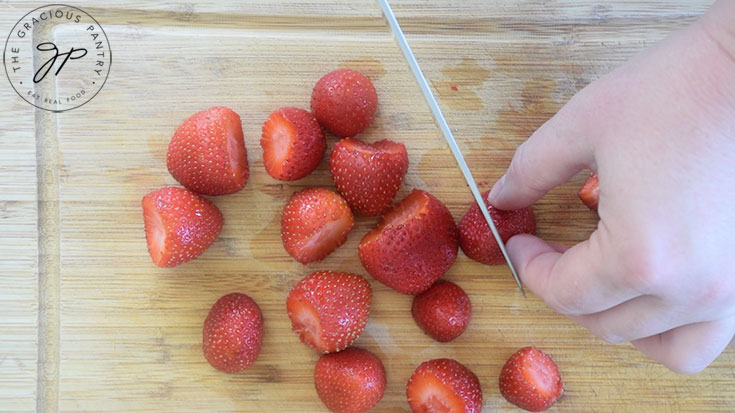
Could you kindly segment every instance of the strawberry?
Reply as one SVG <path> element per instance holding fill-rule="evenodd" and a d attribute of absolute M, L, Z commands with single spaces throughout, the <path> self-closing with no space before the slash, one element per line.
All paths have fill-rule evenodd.
<path fill-rule="evenodd" d="M 384 366 L 378 357 L 366 350 L 354 347 L 350 347 L 340 352 L 322 355 L 316 364 L 314 372 L 314 380 L 318 396 L 328 409 L 333 412 L 342 412 L 349 413 L 364 412 L 376 405 L 383 396 L 386 386 L 386 376 Z"/>
<path fill-rule="evenodd" d="M 320 261 L 338 247 L 344 243 L 354 224 L 354 219 L 347 203 L 340 195 L 324 188 L 308 188 L 294 193 L 284 208 L 281 218 L 281 237 L 286 251 L 295 259 L 304 264 L 315 261 Z"/>
<path fill-rule="evenodd" d="M 221 213 L 215 205 L 206 199 L 186 189 L 175 187 L 165 187 L 145 195 L 142 202 L 145 230 L 149 253 L 155 264 L 162 267 L 173 267 L 182 263 L 195 259 L 211 245 L 217 237 L 223 225 L 223 218 Z"/>
<path fill-rule="evenodd" d="M 480 413 L 482 406 L 482 392 L 478 378 L 472 371 L 457 361 L 443 358 L 426 361 L 417 367 L 408 382 L 406 393 L 409 405 L 413 412 Z"/>
<path fill-rule="evenodd" d="M 298 333 L 302 342 L 323 353 L 338 351 L 345 349 L 361 334 L 367 322 L 372 298 L 372 290 L 367 281 L 359 275 L 328 271 L 319 271 L 309 275 L 296 284 L 290 292 L 287 299 L 287 307 L 288 315 L 292 322 L 292 329 Z"/>
<path fill-rule="evenodd" d="M 428 335 L 440 342 L 447 342 L 453 340 L 464 332 L 470 320 L 471 314 L 471 303 L 469 298 L 462 288 L 452 282 L 439 280 L 423 293 L 414 297 L 412 308 L 412 315 L 418 326 Z"/>
<path fill-rule="evenodd" d="M 597 173 L 592 173 L 580 189 L 578 193 L 579 197 L 586 206 L 590 209 L 596 211 L 598 206 L 599 198 L 599 181 Z"/>
<path fill-rule="evenodd" d="M 314 117 L 306 110 L 294 107 L 283 107 L 272 112 L 262 127 L 262 135 L 260 143 L 263 150 L 264 165 L 268 174 L 277 179 L 289 181 L 300 179 L 308 175 L 319 165 L 326 149 L 326 139 L 320 126 Z"/>
<path fill-rule="evenodd" d="M 398 191 L 408 168 L 408 157 L 405 145 L 387 140 L 382 140 L 373 144 L 367 144 L 355 138 L 344 138 L 335 145 L 331 153 L 329 164 L 329 168 L 338 192 L 343 196 L 356 215 L 373 216 L 381 214 L 390 204 Z"/>
<path fill-rule="evenodd" d="M 311 103 L 311 111 L 319 123 L 336 136 L 340 137 L 353 136 L 361 132 L 373 121 L 377 108 L 377 93 L 371 81 L 359 72 L 349 69 L 339 69 L 326 74 L 317 82 L 312 92 Z"/>
<path fill-rule="evenodd" d="M 524 347 L 512 355 L 505 364 L 500 372 L 499 385 L 500 391 L 507 401 L 523 409 L 536 412 L 546 410 L 556 402 L 563 392 L 563 384 L 557 366 L 549 356 L 535 347 Z"/>
<path fill-rule="evenodd" d="M 239 293 L 230 293 L 217 300 L 210 310 L 204 322 L 202 347 L 205 358 L 213 367 L 227 373 L 236 373 L 245 369 L 252 365 L 257 358 L 261 350 L 263 331 L 263 319 L 260 309 L 255 301 L 247 295 Z"/>
<path fill-rule="evenodd" d="M 401 293 L 410 294 L 419 294 L 427 289 L 448 270 L 456 258 L 458 249 L 458 231 L 452 215 L 443 203 L 427 192 L 415 189 L 410 194 L 383 216 L 378 226 L 366 235 L 360 243 L 358 248 L 360 260 L 367 271 L 378 280 Z"/>
<path fill-rule="evenodd" d="M 220 195 L 233 193 L 242 189 L 248 180 L 249 174 L 247 155 L 240 118 L 238 114 L 226 107 L 213 107 L 206 110 L 193 114 L 178 127 L 169 143 L 167 155 L 167 167 L 172 176 L 185 187 L 197 193 L 208 195 Z"/>
<path fill-rule="evenodd" d="M 463 252 L 471 259 L 489 265 L 498 265 L 506 262 L 502 253 L 477 203 L 473 203 L 459 223 L 460 243 Z M 531 207 L 507 211 L 499 210 L 490 205 L 488 199 L 489 191 L 482 194 L 492 219 L 504 243 L 514 235 L 522 233 L 535 234 L 536 226 L 534 214 Z"/>

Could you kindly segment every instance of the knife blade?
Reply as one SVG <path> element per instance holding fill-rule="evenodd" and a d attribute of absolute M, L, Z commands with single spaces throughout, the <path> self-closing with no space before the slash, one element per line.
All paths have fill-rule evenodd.
<path fill-rule="evenodd" d="M 419 66 L 417 61 L 387 0 L 378 0 L 379 4 L 395 38 L 415 77 L 423 93 L 425 99 L 433 114 L 435 121 L 441 130 L 474 197 L 483 214 L 516 282 L 524 297 L 526 296 L 522 283 L 510 259 L 504 244 L 490 215 L 478 187 L 459 147 Z"/>

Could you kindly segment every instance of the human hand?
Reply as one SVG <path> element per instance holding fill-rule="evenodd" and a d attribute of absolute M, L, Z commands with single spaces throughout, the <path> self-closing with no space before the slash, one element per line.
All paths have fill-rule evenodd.
<path fill-rule="evenodd" d="M 568 249 L 551 244 L 531 235 L 516 235 L 506 245 L 525 285 L 554 309 L 566 315 L 608 342 L 631 341 L 640 351 L 679 373 L 693 373 L 704 369 L 725 349 L 735 332 L 735 135 L 735 1 L 720 0 L 696 24 L 676 33 L 583 89 L 517 149 L 509 168 L 490 194 L 490 203 L 503 210 L 528 206 L 554 187 L 566 181 L 586 167 L 599 174 L 599 225 L 588 239 Z"/>

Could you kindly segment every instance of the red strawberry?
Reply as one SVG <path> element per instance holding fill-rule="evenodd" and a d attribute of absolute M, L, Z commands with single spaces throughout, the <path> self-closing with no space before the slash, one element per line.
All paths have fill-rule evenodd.
<path fill-rule="evenodd" d="M 413 412 L 480 413 L 482 406 L 482 392 L 478 378 L 473 372 L 463 365 L 453 359 L 434 359 L 422 363 L 414 372 L 408 382 L 406 393 L 410 407 Z"/>
<path fill-rule="evenodd" d="M 502 253 L 477 203 L 473 203 L 459 223 L 460 245 L 464 253 L 473 260 L 489 265 L 498 265 L 506 262 Z M 489 191 L 482 194 L 492 219 L 504 243 L 514 235 L 524 233 L 535 234 L 536 226 L 534 214 L 531 207 L 507 211 L 499 210 L 490 205 L 488 199 Z"/>
<path fill-rule="evenodd" d="M 599 181 L 597 173 L 592 173 L 582 186 L 578 193 L 579 197 L 586 206 L 590 209 L 596 211 L 598 206 L 599 198 Z"/>
<path fill-rule="evenodd" d="M 458 247 L 458 231 L 452 215 L 443 203 L 427 192 L 415 189 L 409 195 L 385 214 L 377 227 L 367 234 L 359 244 L 359 257 L 366 270 L 376 279 L 402 293 L 409 294 L 419 294 L 427 289 L 448 270 L 456 258 Z"/>
<path fill-rule="evenodd" d="M 186 189 L 175 187 L 165 187 L 148 194 L 142 199 L 142 203 L 146 236 L 149 252 L 155 264 L 162 267 L 172 267 L 196 258 L 213 243 L 222 228 L 223 222 L 222 214 L 216 206 L 206 199 Z"/>
<path fill-rule="evenodd" d="M 377 93 L 371 81 L 359 72 L 349 69 L 341 69 L 327 73 L 317 82 L 312 92 L 311 103 L 311 110 L 318 122 L 333 134 L 340 137 L 353 136 L 361 132 L 373 121 L 377 108 Z"/>
<path fill-rule="evenodd" d="M 324 188 L 307 188 L 292 195 L 290 199 L 284 208 L 281 219 L 281 236 L 286 251 L 295 259 L 304 264 L 315 261 L 321 261 L 335 249 L 344 243 L 354 224 L 354 219 L 347 203 L 340 195 Z"/>
<path fill-rule="evenodd" d="M 308 111 L 294 107 L 283 107 L 272 112 L 262 127 L 262 135 L 260 143 L 263 150 L 264 165 L 268 174 L 277 179 L 289 181 L 300 179 L 308 175 L 319 165 L 326 149 L 326 140 L 323 132 L 316 120 Z"/>
<path fill-rule="evenodd" d="M 331 153 L 329 165 L 330 171 L 338 191 L 350 205 L 355 214 L 369 216 L 379 215 L 389 207 L 399 188 L 408 168 L 408 156 L 404 145 L 387 140 L 382 140 L 373 144 L 367 144 L 355 138 L 344 138 L 335 145 Z"/>
<path fill-rule="evenodd" d="M 240 118 L 238 114 L 226 107 L 213 107 L 206 110 L 193 114 L 182 123 L 175 132 L 168 146 L 167 167 L 172 176 L 184 186 L 195 192 L 208 195 L 221 195 L 237 192 L 245 186 L 249 176 L 247 155 Z"/>
<path fill-rule="evenodd" d="M 359 275 L 328 271 L 319 271 L 311 274 L 296 284 L 290 292 L 287 301 L 288 315 L 292 322 L 292 329 L 298 333 L 302 342 L 323 353 L 338 351 L 345 349 L 361 334 L 367 322 L 372 298 L 372 290 L 367 281 Z"/>
<path fill-rule="evenodd" d="M 386 386 L 386 374 L 382 363 L 378 357 L 366 350 L 354 347 L 350 347 L 340 352 L 322 355 L 316 364 L 314 372 L 315 386 L 319 397 L 330 411 L 350 413 L 364 412 L 376 405 L 383 396 Z"/>
<path fill-rule="evenodd" d="M 561 395 L 563 391 L 563 384 L 557 366 L 549 356 L 535 347 L 524 347 L 512 355 L 505 364 L 500 373 L 499 384 L 500 391 L 507 401 L 523 409 L 536 412 L 545 410 L 552 406 Z"/>
<path fill-rule="evenodd" d="M 414 298 L 412 306 L 412 315 L 418 326 L 427 334 L 440 342 L 447 342 L 453 340 L 464 332 L 470 320 L 471 314 L 471 303 L 469 298 L 462 288 L 452 282 L 439 280 L 427 290 Z"/>
<path fill-rule="evenodd" d="M 252 365 L 260 353 L 263 334 L 263 321 L 260 309 L 255 301 L 245 294 L 237 293 L 231 293 L 222 297 L 213 305 L 204 322 L 202 347 L 205 358 L 213 367 L 227 373 L 236 373 L 245 369 Z"/>

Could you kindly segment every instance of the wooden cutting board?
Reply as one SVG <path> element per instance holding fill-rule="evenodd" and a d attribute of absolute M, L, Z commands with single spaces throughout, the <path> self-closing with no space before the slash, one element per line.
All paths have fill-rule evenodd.
<path fill-rule="evenodd" d="M 368 277 L 355 254 L 358 241 L 376 222 L 376 218 L 359 218 L 347 242 L 322 262 L 303 266 L 290 258 L 280 244 L 279 214 L 290 193 L 308 186 L 333 186 L 325 162 L 309 177 L 293 183 L 278 182 L 265 174 L 259 140 L 261 125 L 271 110 L 286 105 L 308 107 L 311 87 L 323 73 L 347 66 L 368 74 L 379 92 L 379 112 L 372 126 L 359 137 L 369 141 L 388 138 L 407 144 L 411 164 L 399 198 L 415 187 L 433 192 L 459 220 L 473 200 L 375 3 L 367 0 L 340 2 L 321 0 L 188 3 L 97 0 L 74 2 L 99 20 L 108 35 L 114 59 L 109 79 L 99 95 L 86 105 L 60 115 L 32 109 L 3 80 L 0 92 L 0 411 L 145 411 L 152 412 L 217 411 L 288 412 L 324 410 L 313 389 L 312 373 L 317 354 L 298 342 L 284 310 L 289 287 L 312 271 L 325 269 L 355 272 L 369 278 L 375 293 L 369 325 L 356 344 L 377 353 L 388 371 L 388 389 L 375 411 L 406 411 L 405 384 L 416 365 L 429 358 L 454 357 L 479 375 L 484 394 L 484 411 L 514 411 L 498 392 L 497 379 L 502 364 L 519 346 L 536 345 L 553 356 L 562 371 L 566 391 L 552 411 L 735 411 L 735 352 L 729 349 L 705 372 L 689 377 L 676 375 L 639 354 L 628 344 L 610 346 L 551 310 L 533 295 L 523 299 L 505 266 L 487 267 L 461 255 L 445 277 L 463 286 L 473 302 L 473 317 L 468 330 L 454 342 L 442 345 L 423 335 L 410 317 L 410 300 Z M 394 0 L 395 11 L 482 188 L 487 190 L 504 171 L 516 146 L 579 89 L 671 31 L 693 22 L 710 0 L 635 2 L 606 5 L 576 0 L 524 1 Z M 225 215 L 225 227 L 215 244 L 198 259 L 170 270 L 152 265 L 144 241 L 140 200 L 145 193 L 175 182 L 165 167 L 166 145 L 176 126 L 191 113 L 213 105 L 228 105 L 242 116 L 251 174 L 247 187 L 237 194 L 212 198 Z M 211 305 L 219 297 L 235 290 L 252 296 L 263 310 L 266 328 L 263 350 L 255 365 L 242 374 L 227 375 L 211 369 L 201 354 L 201 325 Z M 549 193 L 535 205 L 540 237 L 569 244 L 584 240 L 596 225 L 596 217 L 575 197 L 583 175 Z M 0 4 L 0 33 L 6 33 L 21 16 L 44 3 L 12 1 Z"/>

